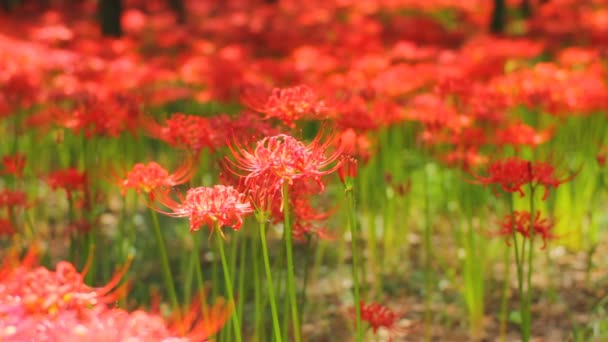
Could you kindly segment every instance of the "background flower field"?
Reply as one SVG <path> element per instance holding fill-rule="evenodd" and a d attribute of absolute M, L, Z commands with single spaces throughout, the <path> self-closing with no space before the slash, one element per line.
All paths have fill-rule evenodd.
<path fill-rule="evenodd" d="M 7 0 L 0 6 L 0 341 L 602 341 L 608 339 L 608 259 L 603 252 L 608 245 L 608 169 L 608 0 L 237 0 L 215 1 L 175 0 L 65 0 L 47 1 Z"/>

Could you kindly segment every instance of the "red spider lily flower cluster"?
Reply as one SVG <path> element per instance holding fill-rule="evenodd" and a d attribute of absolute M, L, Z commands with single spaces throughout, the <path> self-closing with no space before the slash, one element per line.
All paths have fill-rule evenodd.
<path fill-rule="evenodd" d="M 187 182 L 192 176 L 194 172 L 190 160 L 181 166 L 175 173 L 171 174 L 156 162 L 150 162 L 147 164 L 139 163 L 134 165 L 133 169 L 129 171 L 125 178 L 120 185 L 123 197 L 128 189 L 133 189 L 140 193 L 144 193 L 148 194 L 151 201 L 154 201 L 154 194 L 163 188 L 172 187 Z"/>
<path fill-rule="evenodd" d="M 328 108 L 324 101 L 318 99 L 317 95 L 310 87 L 303 85 L 287 88 L 274 88 L 270 93 L 261 87 L 251 86 L 246 86 L 240 99 L 250 108 L 258 112 L 266 114 L 266 118 L 277 118 L 290 127 L 295 127 L 295 121 L 308 118 L 321 119 L 327 116 Z"/>
<path fill-rule="evenodd" d="M 0 191 L 0 208 L 4 207 L 9 209 L 12 208 L 21 207 L 23 208 L 28 206 L 27 194 L 21 191 L 17 191 L 9 190 L 5 189 L 5 190 Z"/>
<path fill-rule="evenodd" d="M 66 191 L 69 200 L 73 199 L 73 193 L 77 191 L 82 191 L 86 192 L 88 188 L 88 183 L 87 176 L 86 172 L 81 172 L 74 168 L 70 168 L 62 170 L 57 170 L 50 173 L 46 178 L 46 182 L 53 190 L 62 189 Z"/>
<path fill-rule="evenodd" d="M 213 229 L 217 223 L 219 228 L 227 226 L 237 230 L 242 226 L 244 216 L 245 216 L 253 211 L 249 202 L 247 202 L 245 195 L 239 192 L 231 186 L 217 185 L 211 187 L 201 187 L 193 188 L 188 190 L 185 197 L 178 202 L 170 198 L 167 192 L 158 197 L 157 201 L 173 211 L 156 210 L 171 217 L 188 217 L 190 221 L 190 231 L 196 231 L 205 225 Z"/>
<path fill-rule="evenodd" d="M 124 295 L 126 284 L 116 287 L 128 269 L 129 263 L 116 273 L 110 282 L 101 288 L 92 288 L 84 283 L 84 276 L 76 270 L 71 263 L 63 261 L 57 264 L 55 271 L 51 271 L 43 267 L 30 268 L 27 264 L 11 269 L 4 269 L 2 273 L 0 292 L 0 302 L 7 307 L 18 307 L 24 315 L 31 315 L 54 316 L 64 311 L 72 311 L 79 312 L 116 301 L 118 297 Z"/>
<path fill-rule="evenodd" d="M 312 195 L 318 193 L 318 187 L 315 182 L 307 181 L 296 182 L 290 187 L 289 196 L 289 206 L 292 210 L 293 220 L 292 230 L 294 239 L 301 240 L 307 236 L 315 235 L 321 238 L 330 238 L 325 226 L 323 225 L 326 219 L 331 215 L 331 211 L 325 211 L 318 205 L 313 204 L 313 200 Z M 277 195 L 272 203 L 271 212 L 272 223 L 284 222 L 284 212 L 282 207 L 283 203 Z"/>
<path fill-rule="evenodd" d="M 211 124 L 210 119 L 193 115 L 188 115 L 180 113 L 176 113 L 167 119 L 164 126 L 153 123 L 148 123 L 147 128 L 149 134 L 173 146 L 184 148 L 194 152 L 198 152 L 205 148 L 213 149 L 217 144 L 217 140 L 218 131 L 213 128 Z"/>
<path fill-rule="evenodd" d="M 333 143 L 330 139 L 322 144 L 320 135 L 307 145 L 288 135 L 283 134 L 264 138 L 258 142 L 253 150 L 247 150 L 239 146 L 230 148 L 235 160 L 229 160 L 234 167 L 245 172 L 244 176 L 238 173 L 242 178 L 245 188 L 255 191 L 259 186 L 264 186 L 266 195 L 273 196 L 279 191 L 284 183 L 291 184 L 297 180 L 314 179 L 323 191 L 324 187 L 320 178 L 339 169 L 340 163 L 331 166 L 341 155 L 342 150 L 338 149 L 329 155 L 325 154 L 327 150 Z"/>
<path fill-rule="evenodd" d="M 7 219 L 1 218 L 0 219 L 0 238 L 3 237 L 9 237 L 13 236 L 16 232 L 16 230 L 11 221 Z"/>
<path fill-rule="evenodd" d="M 550 188 L 556 188 L 560 185 L 573 179 L 576 175 L 576 173 L 570 176 L 559 178 L 554 167 L 550 164 L 546 162 L 533 162 L 515 157 L 512 157 L 496 161 L 490 165 L 487 170 L 488 176 L 484 177 L 480 176 L 475 176 L 476 180 L 472 182 L 487 185 L 493 185 L 500 186 L 504 191 L 512 193 L 517 192 L 523 197 L 525 195 L 523 187 L 528 184 L 532 186 L 542 186 L 545 190 L 543 199 L 548 198 Z"/>
<path fill-rule="evenodd" d="M 16 153 L 13 155 L 7 155 L 2 158 L 2 164 L 3 168 L 0 172 L 0 175 L 12 175 L 19 178 L 23 176 L 23 171 L 25 167 L 26 161 L 27 159 L 25 155 L 20 153 Z"/>
<path fill-rule="evenodd" d="M 103 136 L 116 137 L 126 130 L 134 134 L 141 121 L 141 115 L 138 96 L 127 93 L 117 92 L 104 95 L 84 93 L 77 97 L 76 107 L 72 110 L 63 112 L 61 115 L 60 121 L 64 127 L 72 129 L 76 134 L 83 132 L 84 136 L 88 138 L 95 136 Z"/>
<path fill-rule="evenodd" d="M 391 341 L 394 334 L 407 332 L 405 331 L 407 330 L 397 325 L 399 322 L 402 315 L 395 312 L 387 307 L 377 303 L 371 303 L 367 304 L 363 301 L 360 301 L 361 320 L 367 322 L 375 334 L 382 328 L 387 330 L 391 335 Z M 354 307 L 351 311 L 351 316 L 354 316 Z"/>
<path fill-rule="evenodd" d="M 509 239 L 513 235 L 514 231 L 518 233 L 525 238 L 530 238 L 530 227 L 533 226 L 534 231 L 533 235 L 542 237 L 543 245 L 541 249 L 545 249 L 547 240 L 549 240 L 558 237 L 551 232 L 554 225 L 553 222 L 546 218 L 541 218 L 541 212 L 537 211 L 532 223 L 532 215 L 527 211 L 514 211 L 513 214 L 506 215 L 500 225 L 500 229 L 496 234 L 497 236 L 505 236 L 507 245 L 510 245 Z"/>
<path fill-rule="evenodd" d="M 177 321 L 168 323 L 159 315 L 138 310 L 130 313 L 124 310 L 113 308 L 109 305 L 125 294 L 126 284 L 116 287 L 128 268 L 128 264 L 115 274 L 108 284 L 100 288 L 90 287 L 83 282 L 84 274 L 77 271 L 72 264 L 64 261 L 58 263 L 54 272 L 42 267 L 31 267 L 35 260 L 31 251 L 23 262 L 11 262 L 6 260 L 0 271 L 0 340 L 5 341 L 119 341 L 127 340 L 140 341 L 172 341 L 195 342 L 204 341 L 221 329 L 230 316 L 232 308 L 219 301 L 211 308 L 201 310 L 200 300 L 195 300 L 190 310 Z"/>

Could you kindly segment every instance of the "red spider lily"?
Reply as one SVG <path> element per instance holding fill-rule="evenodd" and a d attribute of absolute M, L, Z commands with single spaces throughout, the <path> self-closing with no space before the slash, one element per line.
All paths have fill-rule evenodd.
<path fill-rule="evenodd" d="M 501 130 L 496 131 L 495 135 L 497 143 L 500 145 L 512 145 L 516 146 L 525 145 L 534 147 L 546 142 L 551 138 L 553 130 L 549 129 L 538 132 L 533 128 L 521 122 L 518 122 Z"/>
<path fill-rule="evenodd" d="M 111 309 L 108 304 L 115 301 L 117 296 L 124 295 L 125 286 L 120 286 L 111 293 L 125 273 L 131 259 L 127 263 L 113 278 L 107 285 L 101 288 L 93 288 L 82 283 L 86 270 L 79 274 L 71 263 L 59 262 L 54 272 L 41 267 L 33 267 L 36 257 L 35 249 L 32 249 L 23 261 L 15 263 L 16 256 L 6 258 L 0 271 L 0 338 L 4 341 L 75 341 L 85 340 L 94 342 L 127 340 L 148 341 L 204 341 L 221 329 L 232 313 L 232 308 L 220 300 L 211 308 L 201 308 L 201 299 L 196 297 L 186 314 L 175 315 L 167 324 L 160 314 L 149 314 L 140 310 L 130 313 L 120 309 Z"/>
<path fill-rule="evenodd" d="M 71 200 L 73 197 L 73 193 L 77 191 L 81 191 L 86 192 L 88 187 L 88 183 L 87 176 L 86 172 L 81 172 L 74 168 L 67 168 L 69 169 L 59 170 L 50 173 L 46 178 L 46 182 L 53 190 L 62 189 L 66 191 L 68 199 Z"/>
<path fill-rule="evenodd" d="M 141 121 L 141 114 L 140 110 L 139 99 L 130 94 L 118 92 L 105 95 L 93 95 L 85 93 L 78 99 L 76 107 L 73 111 L 65 113 L 64 117 L 61 121 L 64 126 L 71 129 L 76 133 L 83 132 L 85 137 L 89 138 L 95 136 L 105 136 L 116 137 L 126 130 L 134 134 Z"/>
<path fill-rule="evenodd" d="M 0 208 L 4 207 L 8 208 L 21 207 L 28 207 L 28 203 L 27 196 L 24 192 L 20 191 L 14 191 L 5 189 L 5 190 L 0 191 Z"/>
<path fill-rule="evenodd" d="M 242 177 L 245 188 L 249 191 L 257 192 L 256 186 L 265 185 L 263 192 L 268 196 L 274 196 L 281 188 L 284 182 L 291 184 L 297 180 L 312 179 L 316 181 L 322 191 L 324 187 L 320 178 L 337 170 L 341 166 L 339 162 L 331 166 L 340 156 L 343 151 L 339 148 L 327 157 L 326 152 L 333 143 L 332 138 L 323 143 L 319 134 L 308 146 L 289 135 L 282 134 L 261 139 L 253 150 L 247 150 L 239 145 L 229 147 L 235 160 L 228 159 L 229 163 L 239 170 L 245 171 L 245 175 L 233 172 Z M 265 206 L 260 207 L 260 203 L 254 203 L 259 209 Z"/>
<path fill-rule="evenodd" d="M 488 167 L 488 177 L 474 176 L 477 180 L 472 183 L 487 185 L 498 185 L 505 191 L 510 193 L 517 192 L 523 197 L 525 194 L 523 188 L 524 185 L 529 184 L 534 187 L 539 185 L 545 188 L 543 199 L 544 200 L 548 197 L 550 188 L 556 188 L 560 185 L 573 179 L 577 173 L 567 177 L 559 179 L 554 168 L 551 164 L 544 162 L 533 162 L 521 159 L 517 157 L 512 157 L 502 160 L 496 161 Z"/>
<path fill-rule="evenodd" d="M 344 154 L 353 156 L 358 158 L 364 162 L 368 161 L 372 154 L 372 143 L 369 139 L 366 134 L 360 134 L 356 133 L 354 129 L 349 128 L 343 131 L 340 135 L 338 141 L 338 145 L 340 149 L 342 149 Z"/>
<path fill-rule="evenodd" d="M 290 188 L 289 195 L 289 206 L 292 210 L 293 220 L 292 234 L 294 239 L 301 240 L 307 235 L 316 235 L 321 238 L 331 238 L 322 223 L 332 214 L 332 210 L 328 211 L 321 211 L 317 206 L 313 206 L 311 195 L 319 191 L 315 182 L 297 182 Z M 282 208 L 283 203 L 277 195 L 272 203 L 271 214 L 273 223 L 284 222 L 284 212 Z"/>
<path fill-rule="evenodd" d="M 55 316 L 64 311 L 82 312 L 95 307 L 116 301 L 119 297 L 124 295 L 127 283 L 117 287 L 121 279 L 126 273 L 132 259 L 127 262 L 104 287 L 92 288 L 84 283 L 85 270 L 80 274 L 71 263 L 63 261 L 57 264 L 55 271 L 51 271 L 43 267 L 37 267 L 32 269 L 26 264 L 2 270 L 0 282 L 4 285 L 0 288 L 0 302 L 5 305 L 18 306 L 23 310 L 23 314 L 29 316 L 36 315 Z M 11 267 L 8 263 L 5 267 Z"/>
<path fill-rule="evenodd" d="M 295 121 L 308 118 L 319 119 L 325 118 L 328 112 L 328 108 L 324 101 L 318 99 L 317 95 L 310 87 L 303 85 L 287 88 L 275 88 L 270 92 L 258 86 L 245 86 L 241 99 L 244 104 L 253 110 L 265 114 L 267 118 L 277 118 L 290 127 L 295 127 Z"/>
<path fill-rule="evenodd" d="M 509 240 L 514 230 L 525 238 L 529 238 L 530 236 L 531 216 L 529 211 L 513 211 L 515 213 L 506 215 L 500 225 L 501 229 L 495 234 L 498 236 L 505 236 L 507 245 L 511 245 Z M 554 225 L 553 222 L 546 218 L 541 218 L 541 212 L 537 211 L 533 221 L 534 232 L 534 236 L 540 236 L 543 241 L 542 249 L 546 248 L 546 241 L 558 237 L 551 232 Z"/>
<path fill-rule="evenodd" d="M 338 168 L 338 174 L 340 179 L 343 184 L 346 184 L 347 178 L 353 179 L 357 176 L 358 168 L 358 163 L 355 158 L 351 157 L 344 156 L 342 159 L 340 168 Z"/>
<path fill-rule="evenodd" d="M 202 303 L 200 297 L 202 293 L 193 298 L 192 303 L 190 307 L 185 314 L 175 315 L 170 319 L 169 326 L 170 331 L 179 336 L 184 336 L 191 341 L 205 341 L 216 333 L 221 330 L 232 314 L 233 310 L 233 306 L 227 303 L 221 298 L 216 299 L 212 307 L 208 307 L 206 303 Z"/>
<path fill-rule="evenodd" d="M 13 155 L 7 155 L 2 158 L 3 169 L 0 174 L 5 175 L 12 175 L 16 177 L 22 177 L 25 166 L 27 160 L 25 155 L 20 153 L 16 153 Z"/>
<path fill-rule="evenodd" d="M 224 136 L 220 134 L 221 130 L 217 130 L 212 127 L 210 119 L 198 116 L 176 113 L 166 120 L 165 126 L 161 126 L 153 122 L 147 122 L 147 130 L 150 135 L 164 141 L 172 146 L 184 148 L 197 153 L 206 148 L 213 149 L 217 146 L 219 141 L 224 142 Z"/>
<path fill-rule="evenodd" d="M 120 185 L 123 197 L 128 189 L 134 189 L 139 193 L 143 192 L 148 194 L 151 201 L 154 201 L 154 193 L 161 188 L 168 187 L 172 187 L 187 182 L 193 175 L 195 170 L 192 166 L 192 162 L 189 158 L 175 173 L 171 174 L 156 162 L 150 162 L 147 164 L 139 163 L 134 165 L 133 169 L 129 171 L 125 178 Z"/>
<path fill-rule="evenodd" d="M 190 232 L 199 230 L 201 226 L 206 225 L 213 229 L 216 223 L 220 227 L 229 226 L 237 231 L 242 225 L 243 221 L 243 217 L 253 211 L 250 204 L 246 200 L 245 195 L 239 192 L 231 186 L 216 185 L 212 187 L 201 187 L 189 189 L 184 198 L 177 202 L 170 198 L 168 192 L 162 192 L 158 199 L 161 204 L 173 211 L 169 212 L 157 209 L 154 209 L 166 215 L 174 217 L 188 217 L 190 220 Z"/>
<path fill-rule="evenodd" d="M 13 236 L 16 232 L 16 231 L 14 227 L 10 220 L 6 219 L 0 218 L 0 237 L 9 237 Z"/>
<path fill-rule="evenodd" d="M 360 301 L 361 321 L 367 321 L 375 335 L 381 328 L 387 329 L 391 335 L 391 341 L 392 339 L 392 335 L 405 332 L 406 330 L 401 327 L 397 326 L 401 315 L 382 305 L 377 303 L 370 303 L 366 305 L 364 301 Z M 351 316 L 354 316 L 354 309 L 351 309 Z"/>

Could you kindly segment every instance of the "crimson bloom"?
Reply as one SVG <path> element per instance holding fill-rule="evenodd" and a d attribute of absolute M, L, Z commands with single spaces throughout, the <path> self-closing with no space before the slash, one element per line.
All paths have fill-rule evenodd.
<path fill-rule="evenodd" d="M 181 166 L 175 173 L 171 174 L 156 162 L 150 162 L 147 164 L 139 163 L 135 164 L 132 170 L 128 172 L 125 179 L 121 183 L 121 190 L 123 197 L 128 189 L 135 189 L 139 193 L 143 192 L 149 194 L 150 200 L 154 200 L 154 196 L 155 190 L 164 187 L 170 187 L 185 183 L 191 178 L 194 172 L 190 160 Z"/>
<path fill-rule="evenodd" d="M 380 328 L 387 329 L 391 335 L 391 336 L 396 333 L 402 333 L 406 330 L 397 325 L 400 319 L 400 315 L 387 307 L 377 303 L 370 303 L 366 305 L 364 301 L 360 301 L 361 321 L 367 321 L 375 335 Z M 351 313 L 351 315 L 354 314 L 354 308 Z"/>
<path fill-rule="evenodd" d="M 242 225 L 244 216 L 252 212 L 251 205 L 246 200 L 245 195 L 239 192 L 231 186 L 217 185 L 211 187 L 201 187 L 193 188 L 188 190 L 185 197 L 179 202 L 172 200 L 166 192 L 159 196 L 159 202 L 173 211 L 169 212 L 157 209 L 157 211 L 172 217 L 188 217 L 190 220 L 190 232 L 199 230 L 201 226 L 206 225 L 213 229 L 216 223 L 218 227 L 229 226 L 237 231 Z"/>
<path fill-rule="evenodd" d="M 69 168 L 62 170 L 57 170 L 53 172 L 46 177 L 46 180 L 49 186 L 54 190 L 56 190 L 61 188 L 65 190 L 69 199 L 71 200 L 75 191 L 79 191 L 81 190 L 86 192 L 87 188 L 87 176 L 86 172 L 81 172 L 74 168 Z"/>
<path fill-rule="evenodd" d="M 530 227 L 534 226 L 534 236 L 541 236 L 543 242 L 542 250 L 546 247 L 546 240 L 557 238 L 551 231 L 555 223 L 546 218 L 541 218 L 541 214 L 538 210 L 531 225 L 532 215 L 527 211 L 513 211 L 515 213 L 506 215 L 500 225 L 501 228 L 496 235 L 501 236 L 506 236 L 507 245 L 509 245 L 509 238 L 515 231 L 525 238 L 530 238 Z"/>
<path fill-rule="evenodd" d="M 20 207 L 28 207 L 28 202 L 26 193 L 19 191 L 14 191 L 6 189 L 1 191 L 0 192 L 0 208 L 7 207 L 5 208 Z"/>
<path fill-rule="evenodd" d="M 12 175 L 16 177 L 22 177 L 25 166 L 27 160 L 25 155 L 20 153 L 16 153 L 13 155 L 7 155 L 2 158 L 3 169 L 0 174 L 5 175 Z"/>
<path fill-rule="evenodd" d="M 324 101 L 320 100 L 312 89 L 306 85 L 302 85 L 286 88 L 274 88 L 270 92 L 261 87 L 251 85 L 244 88 L 240 99 L 251 109 L 266 115 L 266 118 L 278 118 L 291 128 L 295 127 L 294 121 L 306 118 L 324 118 L 329 110 Z"/>
<path fill-rule="evenodd" d="M 484 177 L 480 176 L 474 176 L 476 180 L 474 183 L 500 186 L 504 191 L 512 193 L 517 192 L 523 197 L 525 194 L 523 188 L 527 183 L 534 187 L 539 185 L 545 188 L 543 199 L 544 200 L 549 196 L 549 189 L 556 188 L 560 185 L 573 179 L 577 173 L 570 176 L 561 178 L 557 175 L 554 167 L 550 164 L 546 162 L 535 162 L 529 161 L 515 157 L 511 157 L 506 159 L 496 161 L 489 166 L 487 171 L 488 176 Z"/>
<path fill-rule="evenodd" d="M 312 179 L 316 181 L 321 191 L 325 188 L 320 178 L 337 170 L 340 166 L 340 162 L 333 164 L 341 155 L 341 147 L 327 156 L 326 152 L 330 146 L 334 145 L 332 139 L 321 143 L 319 134 L 308 146 L 287 134 L 281 134 L 276 136 L 266 137 L 256 143 L 255 149 L 247 150 L 240 146 L 230 147 L 235 160 L 228 160 L 234 167 L 245 172 L 245 174 L 234 173 L 241 176 L 245 187 L 248 191 L 259 192 L 258 186 L 264 185 L 263 193 L 271 197 L 279 191 L 284 183 L 291 184 L 297 180 Z M 265 205 L 260 208 L 267 208 Z"/>

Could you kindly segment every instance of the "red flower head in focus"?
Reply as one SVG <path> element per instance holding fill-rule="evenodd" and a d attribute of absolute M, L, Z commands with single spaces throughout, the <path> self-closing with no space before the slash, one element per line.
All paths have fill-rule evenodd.
<path fill-rule="evenodd" d="M 517 157 L 511 157 L 503 160 L 496 161 L 488 167 L 488 176 L 484 177 L 480 176 L 474 176 L 476 179 L 475 183 L 486 185 L 496 185 L 501 187 L 504 191 L 512 193 L 517 192 L 523 197 L 525 194 L 523 188 L 526 184 L 530 184 L 533 188 L 540 185 L 546 188 L 542 199 L 544 200 L 548 197 L 550 188 L 556 188 L 560 185 L 573 179 L 578 172 L 570 176 L 566 177 L 560 179 L 552 165 L 546 162 L 533 162 L 521 159 Z"/>
<path fill-rule="evenodd" d="M 320 178 L 337 170 L 341 166 L 339 162 L 331 166 L 341 156 L 341 149 L 339 148 L 329 155 L 325 155 L 328 148 L 334 144 L 332 140 L 321 143 L 319 134 L 308 146 L 289 135 L 282 134 L 264 138 L 258 142 L 253 150 L 247 150 L 240 146 L 230 147 L 235 160 L 228 160 L 234 167 L 245 172 L 245 174 L 234 173 L 242 177 L 243 184 L 248 191 L 255 192 L 263 191 L 262 197 L 274 197 L 284 183 L 291 184 L 297 180 L 312 179 L 316 181 L 321 191 L 325 188 Z M 266 205 L 254 202 L 260 209 L 268 209 Z M 265 189 L 258 189 L 261 185 Z"/>
<path fill-rule="evenodd" d="M 187 182 L 192 176 L 194 172 L 191 160 L 187 160 L 175 173 L 171 174 L 156 162 L 150 162 L 146 164 L 141 163 L 135 164 L 132 170 L 128 172 L 125 179 L 121 183 L 121 192 L 124 197 L 127 189 L 135 189 L 139 193 L 143 192 L 148 194 L 151 201 L 153 201 L 155 192 L 162 188 L 175 186 Z"/>
<path fill-rule="evenodd" d="M 323 118 L 327 115 L 328 109 L 324 101 L 318 99 L 317 95 L 310 87 L 303 85 L 286 88 L 274 88 L 270 92 L 258 86 L 246 86 L 243 90 L 241 97 L 241 101 L 248 107 L 255 111 L 266 114 L 266 118 L 278 118 L 291 128 L 295 127 L 295 121 L 302 119 L 309 118 L 318 119 Z"/>
<path fill-rule="evenodd" d="M 217 185 L 211 187 L 203 187 L 193 188 L 188 190 L 185 197 L 179 202 L 172 200 L 166 192 L 159 196 L 159 202 L 173 211 L 168 212 L 161 210 L 156 210 L 171 217 L 188 217 L 190 220 L 190 232 L 199 230 L 201 226 L 208 225 L 213 230 L 216 224 L 220 228 L 224 226 L 228 226 L 236 230 L 240 228 L 243 222 L 243 217 L 253 211 L 250 204 L 246 200 L 245 195 L 239 192 L 231 186 Z"/>
<path fill-rule="evenodd" d="M 2 158 L 3 169 L 0 173 L 2 175 L 12 175 L 19 178 L 23 176 L 23 171 L 25 167 L 26 161 L 27 160 L 25 155 L 20 153 L 16 153 L 13 155 L 7 155 Z"/>

